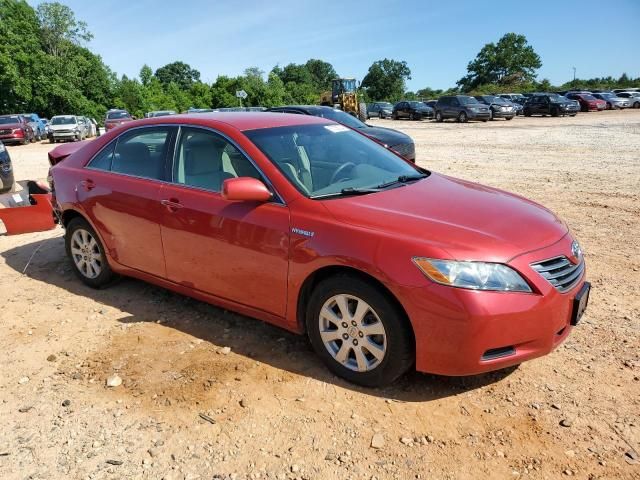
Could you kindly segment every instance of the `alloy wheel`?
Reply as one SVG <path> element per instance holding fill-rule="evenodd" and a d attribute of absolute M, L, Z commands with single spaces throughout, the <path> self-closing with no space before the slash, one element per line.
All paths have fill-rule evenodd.
<path fill-rule="evenodd" d="M 93 279 L 99 276 L 102 271 L 103 265 L 103 259 L 98 244 L 92 234 L 86 230 L 79 228 L 73 234 L 71 240 L 71 254 L 75 265 L 80 273 L 87 278 Z"/>
<path fill-rule="evenodd" d="M 339 363 L 352 371 L 363 372 L 372 370 L 379 366 L 384 359 L 387 348 L 387 335 L 383 324 L 377 314 L 369 304 L 356 296 L 344 294 L 339 294 L 333 296 L 326 301 L 320 311 L 318 320 L 320 337 L 325 347 L 332 357 Z"/>

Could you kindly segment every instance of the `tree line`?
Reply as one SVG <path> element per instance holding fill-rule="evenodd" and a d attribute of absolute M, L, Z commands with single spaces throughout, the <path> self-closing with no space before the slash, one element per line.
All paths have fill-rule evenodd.
<path fill-rule="evenodd" d="M 70 8 L 57 2 L 44 2 L 33 8 L 24 0 L 0 0 L 0 113 L 35 112 L 47 117 L 63 113 L 75 113 L 101 119 L 108 108 L 123 108 L 140 118 L 147 111 L 160 110 L 184 111 L 190 108 L 214 108 L 239 106 L 235 91 L 244 90 L 248 95 L 243 106 L 274 106 L 286 104 L 318 104 L 321 93 L 331 88 L 331 80 L 339 75 L 330 63 L 319 59 L 310 59 L 302 64 L 277 65 L 267 73 L 256 67 L 247 68 L 240 76 L 219 75 L 211 84 L 202 81 L 198 70 L 181 61 L 172 62 L 153 71 L 148 65 L 143 65 L 137 77 L 119 76 L 85 46 L 93 37 L 85 22 L 77 19 Z M 622 88 L 640 85 L 640 78 L 629 78 L 625 73 L 619 78 L 611 77 L 572 81 L 553 87 L 547 79 L 536 80 L 536 72 L 542 65 L 541 59 L 523 35 L 508 32 L 498 42 L 485 45 L 467 67 L 467 74 L 452 88 L 445 90 L 426 88 L 415 91 L 406 91 L 406 81 L 411 79 L 411 69 L 405 61 L 385 58 L 372 63 L 360 85 L 359 92 L 365 101 L 397 101 L 401 99 L 431 99 L 444 94 L 459 93 L 479 94 L 512 91 L 523 92 L 575 88 Z"/>

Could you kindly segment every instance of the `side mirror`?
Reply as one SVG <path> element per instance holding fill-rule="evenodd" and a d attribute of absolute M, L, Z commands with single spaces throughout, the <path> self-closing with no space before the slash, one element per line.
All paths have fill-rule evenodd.
<path fill-rule="evenodd" d="M 227 179 L 223 182 L 222 191 L 222 197 L 228 200 L 237 201 L 244 201 L 265 202 L 271 199 L 273 195 L 262 181 L 251 177 L 238 177 L 236 178 Z"/>

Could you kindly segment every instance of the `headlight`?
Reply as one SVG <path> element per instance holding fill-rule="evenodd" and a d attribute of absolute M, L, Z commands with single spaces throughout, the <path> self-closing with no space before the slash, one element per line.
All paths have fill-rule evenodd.
<path fill-rule="evenodd" d="M 437 283 L 455 287 L 478 290 L 531 292 L 532 290 L 523 278 L 513 269 L 503 264 L 495 263 L 460 261 L 445 260 L 414 257 L 413 261 L 420 270 L 430 279 Z"/>
<path fill-rule="evenodd" d="M 76 128 L 74 131 L 74 133 L 77 133 L 75 134 L 79 133 L 79 129 Z"/>

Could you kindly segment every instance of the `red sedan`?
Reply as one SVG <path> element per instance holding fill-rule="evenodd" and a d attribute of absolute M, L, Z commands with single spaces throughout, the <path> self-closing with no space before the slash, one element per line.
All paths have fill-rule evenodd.
<path fill-rule="evenodd" d="M 567 98 L 575 100 L 580 104 L 581 111 L 585 112 L 592 111 L 600 111 L 605 110 L 607 106 L 607 102 L 603 100 L 597 98 L 590 94 L 582 93 L 570 93 L 566 95 Z"/>
<path fill-rule="evenodd" d="M 579 246 L 564 223 L 546 208 L 516 195 L 420 169 L 357 132 L 320 117 L 264 113 L 223 113 L 164 117 L 134 121 L 72 151 L 53 152 L 51 173 L 55 207 L 66 229 L 66 251 L 80 280 L 95 288 L 106 285 L 117 275 L 132 276 L 311 337 L 313 348 L 335 374 L 368 387 L 388 384 L 414 366 L 419 371 L 450 375 L 468 375 L 504 368 L 552 352 L 569 334 L 587 306 L 590 285 L 585 280 L 585 263 Z"/>

